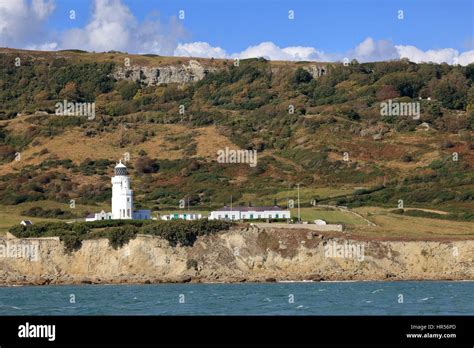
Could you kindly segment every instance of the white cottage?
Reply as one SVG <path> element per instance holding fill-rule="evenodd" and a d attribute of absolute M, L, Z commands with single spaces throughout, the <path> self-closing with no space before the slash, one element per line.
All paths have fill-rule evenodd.
<path fill-rule="evenodd" d="M 291 215 L 290 211 L 281 208 L 277 206 L 248 207 L 236 206 L 238 207 L 228 207 L 226 206 L 218 210 L 210 212 L 209 219 L 212 220 L 243 220 L 266 219 L 290 219 Z"/>
<path fill-rule="evenodd" d="M 108 212 L 108 213 L 103 210 L 99 213 L 92 213 L 88 215 L 87 214 L 86 221 L 90 221 L 107 220 L 111 220 L 112 218 L 112 213 Z"/>
<path fill-rule="evenodd" d="M 186 213 L 176 213 L 164 215 L 161 216 L 162 221 L 163 220 L 175 220 L 179 219 L 184 220 L 197 220 L 202 218 L 202 214 L 198 213 L 188 212 L 184 212 Z"/>

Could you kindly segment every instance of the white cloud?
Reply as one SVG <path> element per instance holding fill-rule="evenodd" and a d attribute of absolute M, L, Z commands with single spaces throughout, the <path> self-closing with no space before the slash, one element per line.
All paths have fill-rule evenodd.
<path fill-rule="evenodd" d="M 84 29 L 74 29 L 66 31 L 63 35 L 61 42 L 61 46 L 65 48 L 74 48 L 78 49 L 102 51 L 115 50 L 126 50 L 130 42 L 131 32 L 135 31 L 135 23 L 134 18 L 129 9 L 118 0 L 96 0 L 95 2 L 91 20 Z"/>
<path fill-rule="evenodd" d="M 32 0 L 31 3 L 25 0 L 0 0 L 0 46 L 9 47 L 25 47 L 28 45 L 40 44 L 48 37 L 47 32 L 44 28 L 44 22 L 54 9 L 54 4 L 53 0 Z"/>
<path fill-rule="evenodd" d="M 414 46 L 407 46 L 397 45 L 396 48 L 398 52 L 400 58 L 407 58 L 411 61 L 419 63 L 420 62 L 428 62 L 441 63 L 445 62 L 450 64 L 454 64 L 459 56 L 459 52 L 455 49 L 449 48 L 434 50 L 423 51 Z"/>
<path fill-rule="evenodd" d="M 134 53 L 151 53 L 166 55 L 225 58 L 243 58 L 263 57 L 271 60 L 306 61 L 340 61 L 345 57 L 363 62 L 406 58 L 415 62 L 429 62 L 467 65 L 474 62 L 474 50 L 462 52 L 452 48 L 435 49 L 424 51 L 414 46 L 406 45 L 394 45 L 391 41 L 378 40 L 368 37 L 355 47 L 344 52 L 326 53 L 316 47 L 306 46 L 293 46 L 281 47 L 269 41 L 250 46 L 240 52 L 227 52 L 224 48 L 210 45 L 207 41 L 186 42 L 187 34 L 180 20 L 173 17 L 166 23 L 159 20 L 155 13 L 140 23 L 122 0 L 95 0 L 90 20 L 84 27 L 67 30 L 54 36 L 54 32 L 48 32 L 45 28 L 45 23 L 55 8 L 54 0 L 0 0 L 0 46 L 45 50 L 65 49 L 70 48 L 97 51 L 119 50 Z"/>
<path fill-rule="evenodd" d="M 54 1 L 50 0 L 32 0 L 32 10 L 37 16 L 40 20 L 43 20 L 47 18 L 53 11 L 55 7 Z"/>
<path fill-rule="evenodd" d="M 271 42 L 264 42 L 258 45 L 250 46 L 244 51 L 230 55 L 232 57 L 246 58 L 263 57 L 273 60 L 282 60 L 299 61 L 303 60 L 312 61 L 340 61 L 347 57 L 349 60 L 356 59 L 360 62 L 366 62 L 407 58 L 411 61 L 419 63 L 422 62 L 430 62 L 466 65 L 474 62 L 474 50 L 468 51 L 463 53 L 451 48 L 423 51 L 414 46 L 394 45 L 391 41 L 385 40 L 375 40 L 370 37 L 368 37 L 355 47 L 355 48 L 344 53 L 325 53 L 313 47 L 298 46 L 281 48 Z"/>
<path fill-rule="evenodd" d="M 465 66 L 471 63 L 474 63 L 474 50 L 469 50 L 471 51 L 467 51 L 459 55 L 458 60 L 458 64 Z"/>
<path fill-rule="evenodd" d="M 242 52 L 231 55 L 243 59 L 247 58 L 262 57 L 272 60 L 292 60 L 296 61 L 307 60 L 323 60 L 328 59 L 326 55 L 312 47 L 298 46 L 292 46 L 284 48 L 281 48 L 272 42 L 263 42 L 255 46 L 250 46 Z"/>
<path fill-rule="evenodd" d="M 400 58 L 399 57 L 396 49 L 390 41 L 384 40 L 375 41 L 370 37 L 368 37 L 358 45 L 357 45 L 352 54 L 348 54 L 359 61 L 364 62 L 369 61 L 388 60 Z"/>
<path fill-rule="evenodd" d="M 56 42 L 45 42 L 47 43 L 37 44 L 32 44 L 25 47 L 25 48 L 29 50 L 48 51 L 53 51 L 58 49 L 58 43 Z"/>
<path fill-rule="evenodd" d="M 214 58 L 224 58 L 228 57 L 226 51 L 220 47 L 212 47 L 209 43 L 205 42 L 193 42 L 191 43 L 179 44 L 175 50 L 174 53 L 175 56 L 195 57 Z"/>
<path fill-rule="evenodd" d="M 166 55 L 172 55 L 177 45 L 177 40 L 186 34 L 184 29 L 179 21 L 172 19 L 166 24 L 162 23 L 156 18 L 150 17 L 142 23 L 138 22 L 127 6 L 124 5 L 121 0 L 95 0 L 91 21 L 82 29 L 76 28 L 63 33 L 60 46 L 63 48 L 73 48 L 94 51 L 103 51 L 116 50 L 143 53 L 152 53 Z"/>

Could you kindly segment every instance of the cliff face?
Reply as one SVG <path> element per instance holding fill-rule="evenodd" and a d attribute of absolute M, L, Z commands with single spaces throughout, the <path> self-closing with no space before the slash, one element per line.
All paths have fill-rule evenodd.
<path fill-rule="evenodd" d="M 285 280 L 368 280 L 463 279 L 474 279 L 474 241 L 439 242 L 431 241 L 361 241 L 323 235 L 318 232 L 301 229 L 296 230 L 249 227 L 245 228 L 236 228 L 227 232 L 199 238 L 193 247 L 170 247 L 167 241 L 152 236 L 139 236 L 118 250 L 109 247 L 107 239 L 90 240 L 83 242 L 81 249 L 70 254 L 65 253 L 62 243 L 58 239 L 42 240 L 0 239 L 0 284 L 25 284 L 72 283 L 89 282 L 93 283 L 158 282 L 229 282 Z M 34 250 L 38 252 L 30 255 L 30 259 L 23 257 L 22 250 Z M 4 255 L 7 245 L 10 251 L 9 255 Z M 16 257 L 12 257 L 12 249 L 17 251 Z"/>
<path fill-rule="evenodd" d="M 191 60 L 186 64 L 182 64 L 176 66 L 172 65 L 156 67 L 139 66 L 135 65 L 128 67 L 119 66 L 114 73 L 114 77 L 118 80 L 128 80 L 132 81 L 141 80 L 147 85 L 152 86 L 169 83 L 180 83 L 180 84 L 198 81 L 202 79 L 209 72 L 216 70 L 214 67 L 204 67 L 197 61 Z"/>

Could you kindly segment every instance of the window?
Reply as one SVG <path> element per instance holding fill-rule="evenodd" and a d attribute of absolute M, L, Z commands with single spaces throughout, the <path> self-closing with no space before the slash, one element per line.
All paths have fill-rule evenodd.
<path fill-rule="evenodd" d="M 279 218 L 279 214 L 276 214 L 275 217 L 276 218 L 278 219 Z"/>

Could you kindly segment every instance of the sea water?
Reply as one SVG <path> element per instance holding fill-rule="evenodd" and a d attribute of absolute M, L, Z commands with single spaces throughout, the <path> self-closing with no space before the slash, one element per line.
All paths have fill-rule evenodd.
<path fill-rule="evenodd" d="M 396 282 L 317 282 L 273 283 L 207 284 L 110 285 L 62 285 L 40 286 L 0 287 L 0 315 L 474 315 L 474 282 L 464 281 L 398 281 Z"/>

